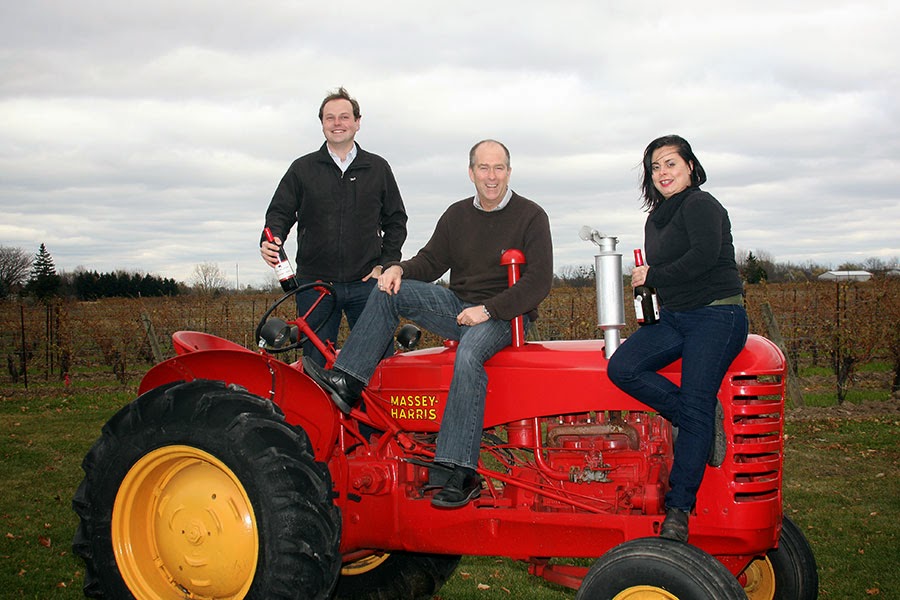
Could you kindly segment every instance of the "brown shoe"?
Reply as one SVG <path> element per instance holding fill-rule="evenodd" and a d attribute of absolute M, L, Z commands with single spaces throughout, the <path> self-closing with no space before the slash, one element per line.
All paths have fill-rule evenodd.
<path fill-rule="evenodd" d="M 665 519 L 661 527 L 659 537 L 669 539 L 680 542 L 686 543 L 688 539 L 688 512 L 675 508 L 668 508 Z"/>

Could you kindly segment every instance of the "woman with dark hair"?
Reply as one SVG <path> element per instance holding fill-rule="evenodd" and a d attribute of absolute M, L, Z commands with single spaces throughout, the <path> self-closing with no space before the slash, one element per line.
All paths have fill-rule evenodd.
<path fill-rule="evenodd" d="M 649 213 L 645 226 L 646 265 L 632 270 L 632 286 L 646 285 L 655 288 L 661 305 L 659 323 L 641 327 L 615 351 L 608 364 L 608 376 L 618 387 L 657 411 L 677 428 L 673 462 L 666 499 L 666 516 L 659 535 L 686 543 L 688 536 L 688 519 L 707 465 L 720 466 L 726 450 L 717 393 L 725 373 L 746 342 L 749 320 L 743 307 L 742 284 L 736 263 L 729 214 L 712 195 L 698 188 L 706 181 L 706 173 L 686 140 L 672 134 L 652 141 L 643 153 L 642 204 Z M 680 387 L 656 372 L 679 358 L 683 361 Z"/>

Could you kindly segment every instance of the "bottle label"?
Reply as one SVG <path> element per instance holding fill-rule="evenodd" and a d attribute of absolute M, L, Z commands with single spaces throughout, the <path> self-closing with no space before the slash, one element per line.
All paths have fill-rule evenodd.
<path fill-rule="evenodd" d="M 290 278 L 294 276 L 294 272 L 291 264 L 287 261 L 283 261 L 276 264 L 275 269 L 276 276 L 278 277 L 279 281 L 283 281 Z"/>
<path fill-rule="evenodd" d="M 658 322 L 660 318 L 659 305 L 657 294 L 653 292 L 649 294 L 649 298 L 643 294 L 634 297 L 634 302 L 636 320 L 640 324 L 653 324 Z M 645 314 L 645 303 L 648 312 L 652 311 L 652 314 Z"/>

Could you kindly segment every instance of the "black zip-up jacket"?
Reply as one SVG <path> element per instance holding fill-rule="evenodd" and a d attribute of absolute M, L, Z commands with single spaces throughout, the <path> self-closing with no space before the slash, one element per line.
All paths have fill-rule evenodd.
<path fill-rule="evenodd" d="M 742 284 L 736 263 L 730 221 L 727 211 L 713 196 L 697 187 L 690 187 L 660 203 L 648 216 L 645 226 L 645 243 L 648 266 L 646 285 L 656 288 L 660 302 L 666 308 L 673 311 L 690 310 L 704 306 L 713 301 L 742 293 Z"/>
<path fill-rule="evenodd" d="M 383 265 L 400 260 L 402 246 L 406 238 L 407 216 L 395 178 L 386 160 L 357 146 L 357 156 L 343 175 L 324 144 L 319 150 L 296 159 L 291 165 L 277 187 L 266 213 L 265 224 L 277 238 L 285 240 L 295 222 L 298 226 L 297 272 L 299 277 L 334 282 L 350 282 L 360 280 L 376 265 Z"/>

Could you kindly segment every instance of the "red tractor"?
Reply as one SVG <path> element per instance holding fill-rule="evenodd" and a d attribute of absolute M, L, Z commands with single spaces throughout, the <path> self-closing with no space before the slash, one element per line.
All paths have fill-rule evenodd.
<path fill-rule="evenodd" d="M 86 474 L 72 502 L 80 522 L 72 547 L 86 562 L 85 596 L 115 599 L 429 599 L 453 573 L 463 555 L 501 556 L 526 562 L 532 575 L 578 590 L 576 598 L 630 600 L 809 600 L 817 597 L 817 565 L 801 530 L 782 513 L 782 456 L 785 359 L 774 343 L 753 334 L 719 387 L 728 450 L 721 465 L 707 469 L 691 522 L 689 545 L 658 538 L 672 454 L 671 424 L 608 382 L 606 367 L 624 321 L 620 254 L 615 252 L 615 240 L 590 231 L 586 237 L 597 243 L 598 311 L 605 340 L 525 342 L 521 322 L 516 323 L 510 345 L 487 362 L 489 380 L 479 472 L 484 480 L 481 496 L 460 510 L 433 508 L 427 482 L 454 362 L 455 344 L 402 352 L 382 361 L 364 393 L 364 405 L 345 416 L 297 363 L 288 364 L 276 358 L 308 335 L 333 361 L 334 351 L 320 342 L 303 316 L 287 323 L 271 315 L 291 294 L 283 296 L 266 312 L 257 328 L 259 352 L 198 332 L 178 332 L 172 336 L 177 355 L 152 368 L 141 381 L 139 397 L 111 418 L 82 463 Z M 525 257 L 512 250 L 503 257 L 514 284 Z M 680 377 L 677 363 L 662 371 L 675 381 Z M 415 338 L 408 324 L 397 338 Z"/>

